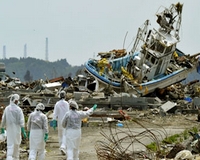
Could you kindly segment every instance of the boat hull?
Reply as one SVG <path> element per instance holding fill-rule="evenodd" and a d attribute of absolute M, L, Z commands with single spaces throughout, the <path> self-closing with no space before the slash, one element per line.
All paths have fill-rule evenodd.
<path fill-rule="evenodd" d="M 109 79 L 105 76 L 101 76 L 95 67 L 90 64 L 90 61 L 89 61 L 85 63 L 85 68 L 87 72 L 88 73 L 93 77 L 94 77 L 96 84 L 95 91 L 101 91 L 109 86 L 111 87 L 118 92 L 119 90 L 120 92 L 121 84 L 121 83 L 119 79 Z"/>
<path fill-rule="evenodd" d="M 189 73 L 193 71 L 195 69 L 191 68 L 184 68 L 182 69 L 170 74 L 158 79 L 153 80 L 145 83 L 142 83 L 136 86 L 137 85 L 132 85 L 128 83 L 126 82 L 128 81 L 124 81 L 123 86 L 125 88 L 125 92 L 134 94 L 140 96 L 144 96 L 155 91 L 157 89 L 162 89 L 167 87 L 171 85 L 182 81 L 186 79 Z"/>
<path fill-rule="evenodd" d="M 99 73 L 92 67 L 86 63 L 85 66 L 86 69 L 89 74 L 95 78 L 96 84 L 96 91 L 101 91 L 106 88 L 109 87 L 113 89 L 117 92 L 125 92 L 139 96 L 144 96 L 155 91 L 157 88 L 162 89 L 178 82 L 185 80 L 190 72 L 191 72 L 196 68 L 186 68 L 186 67 L 171 73 L 160 78 L 149 81 L 144 83 L 138 84 L 131 84 L 127 81 L 122 79 L 117 81 L 118 80 L 110 80 L 103 76 L 99 75 Z"/>

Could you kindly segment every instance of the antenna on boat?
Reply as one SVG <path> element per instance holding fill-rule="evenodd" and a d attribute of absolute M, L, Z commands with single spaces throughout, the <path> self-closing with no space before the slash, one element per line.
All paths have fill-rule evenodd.
<path fill-rule="evenodd" d="M 123 49 L 124 49 L 126 37 L 127 37 L 128 32 L 127 30 L 125 37 L 124 38 Z"/>

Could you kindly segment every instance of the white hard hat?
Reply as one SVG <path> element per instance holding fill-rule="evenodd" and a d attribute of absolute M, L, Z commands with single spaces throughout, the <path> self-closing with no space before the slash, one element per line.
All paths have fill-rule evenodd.
<path fill-rule="evenodd" d="M 44 104 L 40 103 L 39 102 L 36 106 L 36 109 L 40 110 L 44 110 L 45 108 Z"/>
<path fill-rule="evenodd" d="M 79 108 L 77 103 L 73 100 L 70 100 L 69 103 L 70 107 L 72 107 L 78 109 Z"/>

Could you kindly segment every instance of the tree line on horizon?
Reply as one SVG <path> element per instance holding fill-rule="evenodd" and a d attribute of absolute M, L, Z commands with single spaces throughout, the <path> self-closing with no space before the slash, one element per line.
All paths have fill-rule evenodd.
<path fill-rule="evenodd" d="M 5 72 L 8 76 L 13 77 L 19 78 L 22 82 L 29 82 L 41 79 L 47 80 L 59 77 L 61 77 L 61 76 L 65 78 L 70 77 L 74 78 L 73 77 L 81 73 L 84 67 L 83 65 L 79 66 L 73 66 L 68 63 L 66 59 L 61 59 L 54 62 L 45 61 L 43 60 L 29 57 L 27 58 L 23 58 L 17 59 L 19 58 L 0 59 L 0 63 L 1 62 L 5 64 Z"/>

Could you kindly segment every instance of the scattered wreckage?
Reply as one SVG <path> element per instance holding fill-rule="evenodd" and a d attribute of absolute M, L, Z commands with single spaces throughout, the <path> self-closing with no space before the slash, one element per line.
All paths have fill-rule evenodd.
<path fill-rule="evenodd" d="M 27 83 L 23 83 L 19 80 L 15 78 L 8 77 L 8 74 L 5 81 L 0 81 L 1 94 L 0 97 L 1 100 L 0 105 L 5 106 L 9 104 L 9 100 L 8 96 L 13 93 L 17 93 L 21 95 L 21 99 L 20 106 L 24 108 L 34 108 L 37 103 L 41 102 L 45 104 L 47 111 L 52 109 L 55 103 L 58 99 L 58 94 L 60 90 L 65 90 L 67 94 L 67 100 L 72 98 L 75 99 L 80 106 L 80 108 L 91 107 L 94 103 L 98 104 L 100 108 L 104 108 L 105 110 L 112 109 L 116 110 L 119 109 L 125 109 L 132 108 L 132 110 L 138 109 L 142 110 L 152 108 L 158 108 L 168 101 L 171 101 L 175 103 L 176 112 L 181 111 L 188 109 L 197 111 L 200 106 L 198 105 L 200 93 L 199 80 L 195 80 L 188 83 L 189 84 L 176 83 L 165 88 L 157 90 L 148 96 L 138 97 L 133 94 L 123 92 L 119 93 L 115 92 L 112 88 L 109 87 L 101 92 L 96 92 L 89 89 L 95 86 L 89 76 L 79 75 L 73 79 L 68 77 L 68 78 L 59 77 L 49 80 L 50 81 L 38 80 Z"/>

